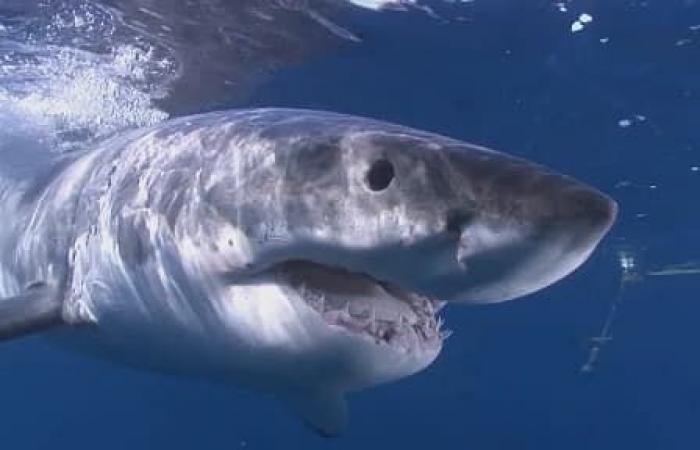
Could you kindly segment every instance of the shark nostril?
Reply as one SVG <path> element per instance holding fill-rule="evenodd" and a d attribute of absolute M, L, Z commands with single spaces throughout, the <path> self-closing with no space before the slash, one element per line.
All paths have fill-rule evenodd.
<path fill-rule="evenodd" d="M 448 211 L 446 218 L 445 228 L 448 233 L 453 234 L 460 236 L 465 226 L 470 222 L 472 218 L 472 214 L 465 210 L 455 210 L 457 209 Z"/>

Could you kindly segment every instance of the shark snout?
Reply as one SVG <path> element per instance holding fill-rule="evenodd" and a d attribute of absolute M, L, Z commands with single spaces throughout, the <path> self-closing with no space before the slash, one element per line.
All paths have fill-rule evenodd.
<path fill-rule="evenodd" d="M 561 202 L 563 206 L 561 220 L 577 223 L 583 228 L 587 228 L 588 232 L 599 238 L 596 234 L 604 234 L 611 226 L 615 220 L 618 212 L 618 206 L 616 202 L 606 195 L 594 189 L 582 185 L 569 192 L 565 192 L 562 196 Z"/>
<path fill-rule="evenodd" d="M 613 224 L 618 211 L 616 202 L 601 192 L 569 177 L 557 174 L 542 167 L 509 158 L 489 155 L 490 171 L 470 171 L 469 176 L 471 198 L 465 200 L 465 207 L 449 210 L 445 219 L 446 230 L 457 239 L 453 262 L 453 276 L 443 278 L 443 282 L 436 291 L 442 299 L 455 302 L 486 303 L 505 301 L 531 294 L 548 286 L 570 274 L 585 262 Z M 477 206 L 469 209 L 468 204 Z"/>

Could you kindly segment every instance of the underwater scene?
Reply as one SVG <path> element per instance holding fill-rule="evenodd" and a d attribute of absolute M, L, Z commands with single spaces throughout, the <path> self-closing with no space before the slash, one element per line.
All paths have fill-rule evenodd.
<path fill-rule="evenodd" d="M 430 448 L 490 450 L 694 450 L 700 448 L 700 326 L 700 126 L 700 1 L 687 0 L 0 0 L 0 449 L 407 449 Z"/>

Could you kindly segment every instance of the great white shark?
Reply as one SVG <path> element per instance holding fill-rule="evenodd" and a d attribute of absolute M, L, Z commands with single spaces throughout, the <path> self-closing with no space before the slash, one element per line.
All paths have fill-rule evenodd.
<path fill-rule="evenodd" d="M 507 301 L 538 291 L 571 273 L 587 259 L 615 220 L 617 205 L 608 196 L 579 182 L 522 159 L 446 137 L 380 121 L 328 112 L 286 109 L 253 109 L 210 113 L 180 118 L 112 138 L 90 151 L 51 160 L 18 150 L 1 155 L 6 166 L 27 166 L 26 175 L 0 179 L 0 338 L 9 339 L 44 331 L 57 341 L 134 366 L 215 380 L 274 394 L 291 405 L 313 428 L 329 436 L 341 431 L 346 420 L 344 394 L 411 375 L 427 367 L 439 355 L 445 335 L 438 312 L 445 302 L 471 304 Z"/>

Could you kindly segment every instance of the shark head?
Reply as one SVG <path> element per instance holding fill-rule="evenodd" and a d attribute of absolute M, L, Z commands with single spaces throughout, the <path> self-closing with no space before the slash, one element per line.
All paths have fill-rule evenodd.
<path fill-rule="evenodd" d="M 335 114 L 304 111 L 268 110 L 237 125 L 245 130 L 216 163 L 219 176 L 212 181 L 208 199 L 236 230 L 244 245 L 229 273 L 235 278 L 294 260 L 359 274 L 428 297 L 456 303 L 489 303 L 509 300 L 538 291 L 571 273 L 586 260 L 614 222 L 617 210 L 615 202 L 597 190 L 575 180 L 519 158 L 433 134 L 381 122 Z"/>
<path fill-rule="evenodd" d="M 286 360 L 295 381 L 288 398 L 306 389 L 317 402 L 295 402 L 308 420 L 329 435 L 338 430 L 341 413 L 329 413 L 328 398 L 338 398 L 340 393 L 404 377 L 428 366 L 439 353 L 445 334 L 438 313 L 444 303 L 486 303 L 510 300 L 538 291 L 571 273 L 585 261 L 613 223 L 617 207 L 612 200 L 595 189 L 543 167 L 512 156 L 437 135 L 379 121 L 323 112 L 270 109 L 203 116 L 185 134 L 197 133 L 197 145 L 208 146 L 211 156 L 199 172 L 202 202 L 208 209 L 180 222 L 193 241 L 209 243 L 184 252 L 188 263 L 218 287 L 219 310 L 229 329 L 236 330 L 262 360 L 271 361 L 270 371 L 280 371 Z"/>

